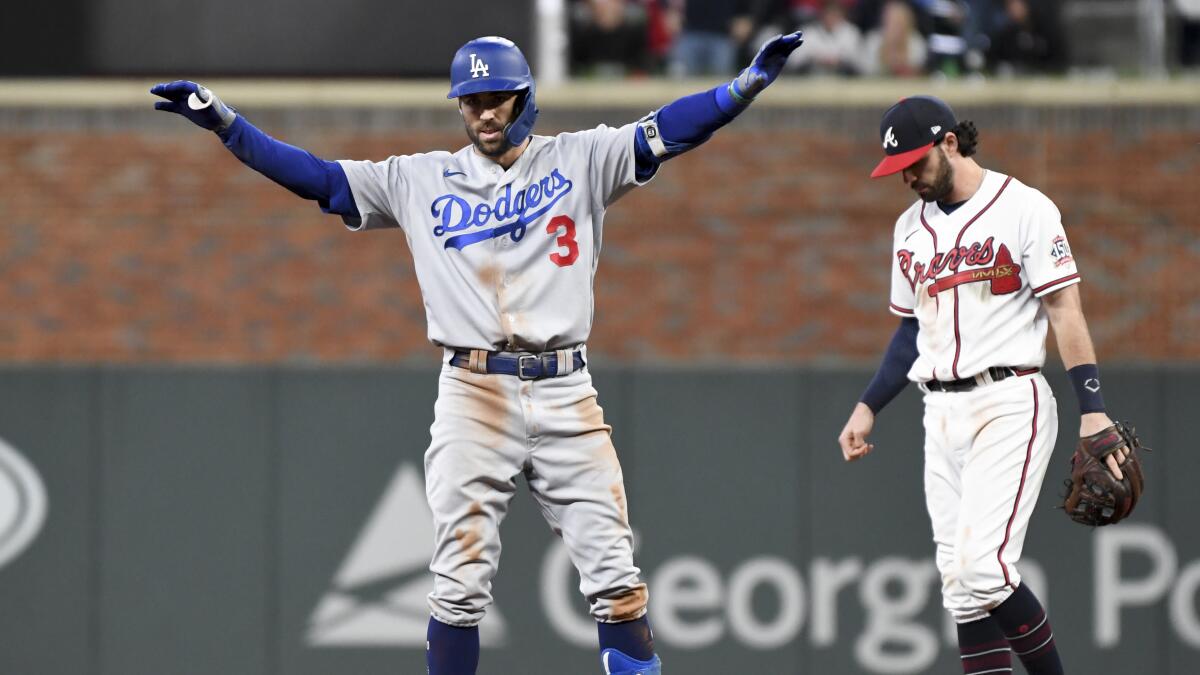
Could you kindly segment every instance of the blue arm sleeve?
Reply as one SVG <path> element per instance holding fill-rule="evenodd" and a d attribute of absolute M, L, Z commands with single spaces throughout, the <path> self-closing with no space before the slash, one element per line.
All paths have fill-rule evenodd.
<path fill-rule="evenodd" d="M 903 318 L 894 334 L 877 372 L 860 399 L 877 414 L 897 395 L 902 391 L 909 382 L 907 374 L 918 356 L 916 342 L 919 325 L 916 318 Z"/>
<path fill-rule="evenodd" d="M 713 89 L 683 97 L 661 108 L 656 115 L 657 131 L 667 151 L 666 155 L 656 156 L 652 149 L 644 127 L 639 127 L 636 139 L 636 163 L 638 177 L 644 179 L 652 175 L 660 163 L 685 152 L 707 141 L 715 131 L 731 121 L 748 106 L 748 101 L 733 99 L 727 83 Z"/>
<path fill-rule="evenodd" d="M 322 159 L 305 150 L 276 140 L 252 125 L 240 113 L 231 126 L 219 134 L 226 147 L 245 164 L 301 197 L 317 201 L 323 211 L 351 217 L 359 216 L 347 178 L 340 164 Z"/>

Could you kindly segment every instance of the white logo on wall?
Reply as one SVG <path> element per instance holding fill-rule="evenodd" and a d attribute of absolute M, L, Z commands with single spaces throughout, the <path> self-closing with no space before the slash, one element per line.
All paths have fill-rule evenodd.
<path fill-rule="evenodd" d="M 479 59 L 475 53 L 470 54 L 471 66 L 470 71 L 473 79 L 489 76 L 489 66 L 481 59 Z"/>
<path fill-rule="evenodd" d="M 47 498 L 44 486 L 35 469 L 17 450 L 0 439 L 0 568 L 15 558 L 34 540 L 41 529 L 45 519 L 47 508 Z"/>
<path fill-rule="evenodd" d="M 428 564 L 433 552 L 433 528 L 421 476 L 413 465 L 402 463 L 335 575 L 332 584 L 310 615 L 307 642 L 314 647 L 424 647 L 429 613 L 426 597 L 433 586 Z M 480 626 L 480 642 L 486 647 L 502 646 L 505 640 L 505 621 L 493 604 Z"/>

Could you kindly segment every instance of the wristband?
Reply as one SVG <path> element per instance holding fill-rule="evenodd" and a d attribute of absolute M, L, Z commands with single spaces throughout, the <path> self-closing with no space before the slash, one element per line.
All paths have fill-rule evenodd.
<path fill-rule="evenodd" d="M 1084 414 L 1096 412 L 1102 412 L 1106 410 L 1101 389 L 1101 384 L 1097 364 L 1083 364 L 1067 370 L 1074 387 L 1080 406 L 1080 412 Z"/>

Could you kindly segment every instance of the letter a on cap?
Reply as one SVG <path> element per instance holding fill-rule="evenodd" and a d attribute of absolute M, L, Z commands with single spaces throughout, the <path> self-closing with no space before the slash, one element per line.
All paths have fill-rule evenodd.
<path fill-rule="evenodd" d="M 954 113 L 946 103 L 932 96 L 913 96 L 901 100 L 885 112 L 880 127 L 880 135 L 885 156 L 872 172 L 871 177 L 887 176 L 902 171 L 921 159 L 929 149 L 957 124 Z"/>
<path fill-rule="evenodd" d="M 889 147 L 897 147 L 898 143 L 893 132 L 894 127 L 889 127 L 886 132 L 883 142 L 883 146 L 885 150 Z"/>

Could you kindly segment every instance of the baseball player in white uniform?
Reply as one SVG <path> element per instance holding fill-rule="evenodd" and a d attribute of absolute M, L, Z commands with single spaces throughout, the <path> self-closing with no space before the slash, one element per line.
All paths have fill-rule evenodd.
<path fill-rule="evenodd" d="M 650 181 L 662 162 L 699 145 L 743 110 L 776 77 L 802 37 L 797 33 L 771 39 L 734 81 L 678 100 L 633 123 L 553 136 L 532 135 L 537 113 L 534 81 L 524 56 L 513 42 L 496 36 L 470 40 L 452 58 L 450 99 L 456 99 L 471 143 L 458 151 L 395 156 L 382 161 L 327 161 L 266 136 L 204 87 L 184 80 L 155 86 L 159 109 L 177 113 L 216 133 L 240 160 L 330 213 L 339 214 L 352 231 L 400 227 L 411 251 L 427 314 L 429 339 L 444 352 L 430 445 L 425 457 L 427 496 L 435 520 L 434 587 L 429 597 L 428 672 L 434 675 L 475 674 L 479 658 L 478 625 L 492 599 L 490 586 L 500 560 L 499 528 L 522 475 L 553 531 L 562 537 L 581 578 L 580 588 L 596 620 L 605 673 L 650 675 L 661 672 L 646 614 L 648 593 L 633 560 L 633 543 L 620 464 L 588 373 L 586 343 L 593 319 L 593 280 L 601 247 L 604 211 L 629 190 Z"/>
<path fill-rule="evenodd" d="M 945 606 L 957 624 L 964 673 L 1011 673 L 1014 652 L 1030 674 L 1044 675 L 1064 672 L 1045 612 L 1016 567 L 1058 430 L 1056 400 L 1040 370 L 1045 360 L 1047 326 L 1051 325 L 1081 404 L 1081 437 L 1112 425 L 1105 411 L 1096 359 L 1080 304 L 1079 275 L 1057 208 L 1044 194 L 1012 177 L 980 167 L 973 158 L 979 137 L 971 121 L 959 122 L 948 105 L 933 97 L 913 96 L 893 105 L 884 115 L 879 132 L 885 156 L 871 176 L 898 174 L 920 198 L 897 219 L 894 232 L 890 310 L 902 319 L 877 373 L 838 437 L 845 460 L 853 462 L 875 447 L 867 441 L 877 413 L 911 380 L 924 391 L 925 415 L 924 482 Z M 1109 457 L 1109 470 L 1119 477 L 1121 457 Z"/>

